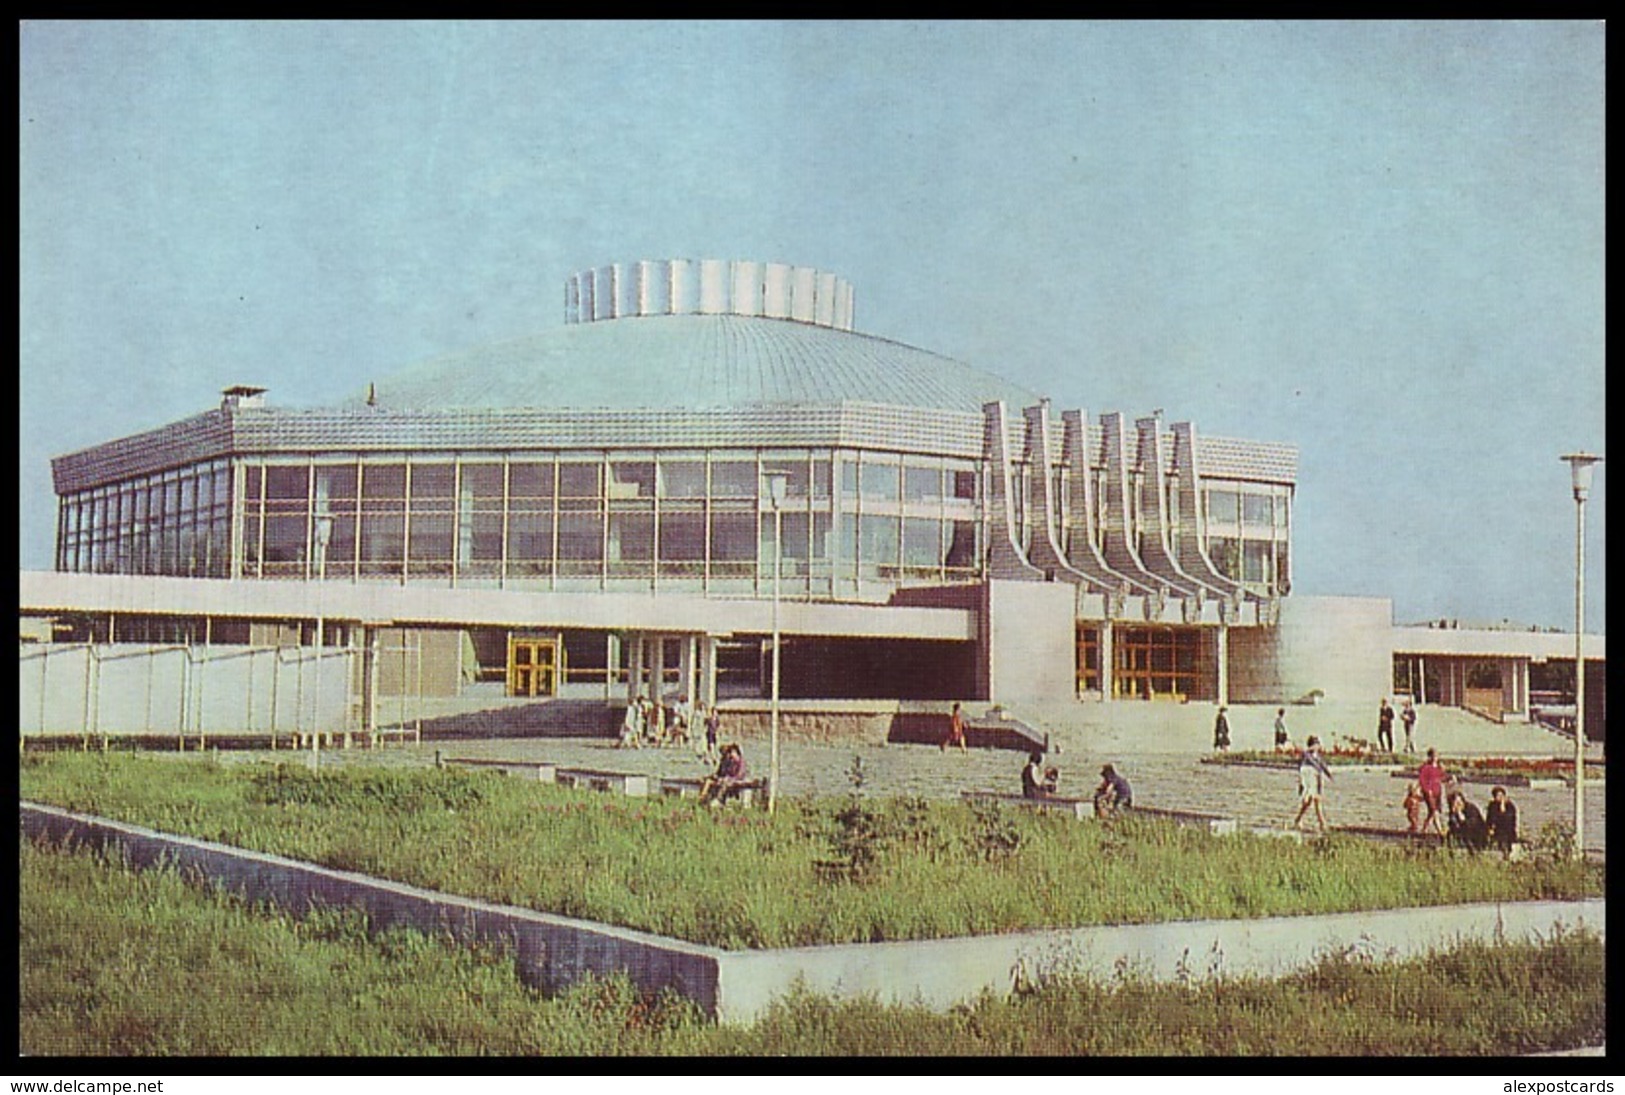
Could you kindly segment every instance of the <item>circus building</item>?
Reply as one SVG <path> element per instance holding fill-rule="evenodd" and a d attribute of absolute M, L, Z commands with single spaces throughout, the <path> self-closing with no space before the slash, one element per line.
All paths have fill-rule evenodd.
<path fill-rule="evenodd" d="M 1188 416 L 1063 406 L 962 361 L 857 331 L 854 287 L 838 276 L 805 267 L 744 261 L 662 260 L 600 266 L 566 279 L 563 325 L 530 337 L 465 351 L 358 385 L 351 401 L 323 408 L 283 406 L 260 386 L 236 386 L 200 415 L 53 460 L 59 516 L 55 573 L 25 576 L 25 606 L 90 642 L 284 646 L 333 645 L 356 653 L 353 675 L 365 685 L 451 695 L 479 686 L 532 696 L 586 688 L 615 703 L 656 683 L 702 700 L 762 694 L 776 620 L 786 698 L 1270 702 L 1316 689 L 1371 696 L 1387 690 L 1394 653 L 1386 600 L 1291 597 L 1297 449 L 1281 442 L 1205 436 Z M 414 648 L 415 665 L 379 682 L 369 651 Z"/>

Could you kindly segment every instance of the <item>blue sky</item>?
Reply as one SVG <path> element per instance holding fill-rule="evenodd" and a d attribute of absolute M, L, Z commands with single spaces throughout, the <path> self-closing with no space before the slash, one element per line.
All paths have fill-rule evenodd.
<path fill-rule="evenodd" d="M 329 403 L 427 357 L 558 326 L 567 273 L 606 262 L 677 256 L 780 260 L 834 271 L 855 285 L 858 329 L 967 360 L 1073 406 L 1193 419 L 1205 433 L 1291 442 L 1300 448 L 1295 591 L 1392 597 L 1399 621 L 1441 616 L 1573 626 L 1573 506 L 1560 453 L 1604 447 L 1604 30 L 1600 23 L 477 23 L 41 23 L 22 25 L 20 58 L 20 562 L 49 568 L 55 524 L 48 458 L 209 409 L 228 383 L 259 383 L 285 406 Z M 1603 630 L 1606 463 L 1588 505 L 1588 626 Z"/>

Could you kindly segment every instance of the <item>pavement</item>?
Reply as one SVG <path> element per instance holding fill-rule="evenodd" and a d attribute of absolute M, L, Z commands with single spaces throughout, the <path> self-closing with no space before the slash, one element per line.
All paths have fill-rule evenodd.
<path fill-rule="evenodd" d="M 1296 770 L 1202 764 L 1206 749 L 1177 753 L 1112 750 L 1054 740 L 1046 762 L 1060 768 L 1060 794 L 1087 796 L 1098 782 L 1101 764 L 1111 762 L 1130 782 L 1140 805 L 1223 814 L 1253 824 L 1286 827 L 1298 810 Z M 829 744 L 781 741 L 781 780 L 785 796 L 842 796 L 852 791 L 850 772 L 855 760 L 862 760 L 864 794 L 956 799 L 963 790 L 992 789 L 1018 793 L 1024 756 L 1016 752 L 984 749 L 944 752 L 929 745 Z M 604 738 L 506 739 L 468 740 L 322 752 L 322 764 L 434 764 L 435 755 L 513 759 L 663 776 L 699 776 L 713 767 L 687 747 L 623 750 Z M 1369 769 L 1336 767 L 1323 804 L 1328 824 L 1403 828 L 1405 780 L 1391 777 L 1391 766 Z M 1547 821 L 1572 821 L 1572 788 L 1509 788 L 1520 815 L 1520 830 L 1526 839 L 1536 836 Z M 1587 781 L 1584 846 L 1598 855 L 1605 851 L 1606 783 Z M 767 775 L 771 747 L 765 738 L 741 739 L 751 776 Z M 288 751 L 232 753 L 232 758 L 288 759 Z M 1489 799 L 1488 785 L 1468 784 L 1465 791 L 1481 805 Z"/>

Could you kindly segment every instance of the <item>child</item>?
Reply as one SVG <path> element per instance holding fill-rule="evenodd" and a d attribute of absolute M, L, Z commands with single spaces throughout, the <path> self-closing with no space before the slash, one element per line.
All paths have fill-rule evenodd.
<path fill-rule="evenodd" d="M 1414 835 L 1420 835 L 1423 830 L 1426 798 L 1418 781 L 1410 781 L 1403 804 L 1407 819 L 1409 832 Z"/>

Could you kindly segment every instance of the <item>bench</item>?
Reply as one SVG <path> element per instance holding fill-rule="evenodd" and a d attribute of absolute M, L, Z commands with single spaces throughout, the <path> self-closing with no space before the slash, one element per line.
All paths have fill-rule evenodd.
<path fill-rule="evenodd" d="M 661 795 L 671 797 L 698 797 L 705 779 L 697 777 L 664 777 L 659 780 L 659 791 Z M 765 797 L 767 786 L 766 780 L 758 778 L 743 781 L 736 784 L 731 793 L 726 796 L 723 801 L 737 801 L 747 807 L 753 806 L 758 792 Z"/>
<path fill-rule="evenodd" d="M 556 766 L 550 763 L 492 758 L 441 758 L 437 755 L 436 761 L 437 767 L 452 766 L 494 771 L 504 775 L 514 774 L 526 776 L 533 776 L 541 782 L 550 783 L 556 782 Z"/>
<path fill-rule="evenodd" d="M 1214 835 L 1235 835 L 1238 831 L 1238 824 L 1235 818 L 1206 813 L 1133 805 L 1128 812 L 1133 815 L 1167 820 L 1184 827 L 1202 828 Z"/>
<path fill-rule="evenodd" d="M 1022 795 L 988 791 L 973 791 L 961 791 L 961 796 L 966 802 L 981 801 L 1002 802 L 1030 809 L 1066 813 L 1081 821 L 1093 814 L 1092 799 L 1085 799 L 1054 796 L 1039 798 L 1029 798 Z"/>
<path fill-rule="evenodd" d="M 649 793 L 649 777 L 645 775 L 592 769 L 566 768 L 556 768 L 553 781 L 562 786 L 609 792 L 618 792 L 631 797 L 647 797 Z"/>
<path fill-rule="evenodd" d="M 1328 828 L 1327 832 L 1349 835 L 1382 842 L 1434 846 L 1442 845 L 1445 838 L 1432 831 L 1413 833 L 1408 830 L 1392 829 L 1370 826 L 1333 826 Z"/>

